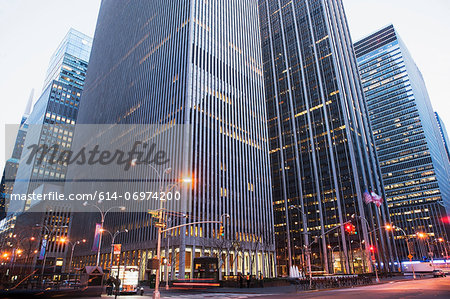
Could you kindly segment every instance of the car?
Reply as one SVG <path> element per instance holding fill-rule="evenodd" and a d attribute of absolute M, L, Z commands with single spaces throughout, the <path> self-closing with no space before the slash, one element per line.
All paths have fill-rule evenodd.
<path fill-rule="evenodd" d="M 433 270 L 433 277 L 446 277 L 446 275 L 444 271 L 440 269 L 435 269 L 437 270 Z"/>

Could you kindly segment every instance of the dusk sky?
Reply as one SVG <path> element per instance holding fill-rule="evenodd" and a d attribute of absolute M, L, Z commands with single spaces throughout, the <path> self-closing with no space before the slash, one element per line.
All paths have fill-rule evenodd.
<path fill-rule="evenodd" d="M 93 36 L 99 7 L 101 0 L 0 0 L 0 38 L 1 42 L 0 53 L 0 98 L 2 103 L 0 139 L 4 140 L 4 125 L 19 123 L 27 102 L 31 89 L 35 88 L 35 101 L 41 93 L 49 59 L 71 26 L 88 35 Z M 450 106 L 447 88 L 450 83 L 450 59 L 447 52 L 450 46 L 450 0 L 344 0 L 347 17 L 352 35 L 353 42 L 390 23 L 394 25 L 408 48 L 424 77 L 434 110 L 439 112 L 446 125 L 450 127 Z M 5 159 L 4 142 L 0 150 L 0 167 L 3 168 Z"/>

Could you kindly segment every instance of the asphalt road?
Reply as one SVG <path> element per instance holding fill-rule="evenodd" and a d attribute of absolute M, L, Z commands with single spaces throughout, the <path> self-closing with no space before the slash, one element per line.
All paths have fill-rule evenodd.
<path fill-rule="evenodd" d="M 416 298 L 425 299 L 432 298 L 441 299 L 446 299 L 450 298 L 450 277 L 444 278 L 432 278 L 416 280 L 396 281 L 382 283 L 375 285 L 365 286 L 352 288 L 311 291 L 302 291 L 296 292 L 294 287 L 281 287 L 257 289 L 218 289 L 206 291 L 202 291 L 198 290 L 194 291 L 178 291 L 172 290 L 167 292 L 162 289 L 161 298 L 197 299 L 206 298 L 211 299 L 215 298 L 222 299 L 244 299 L 248 298 L 269 299 L 301 298 L 346 299 L 350 298 L 361 299 L 405 299 Z M 143 296 L 135 295 L 122 295 L 117 298 L 124 299 L 136 299 L 151 298 L 152 293 L 149 289 Z M 102 295 L 102 298 L 114 298 L 114 296 L 110 296 Z"/>
<path fill-rule="evenodd" d="M 345 299 L 352 298 L 376 299 L 423 298 L 450 298 L 450 277 L 444 278 L 433 278 L 414 281 L 412 280 L 396 282 L 383 283 L 379 285 L 375 285 L 345 289 L 340 289 L 304 292 L 295 294 L 283 294 L 283 298 L 321 298 L 326 299 L 330 298 L 334 299 L 345 298 Z M 259 296 L 256 298 L 276 298 L 277 296 L 269 295 L 271 296 Z"/>

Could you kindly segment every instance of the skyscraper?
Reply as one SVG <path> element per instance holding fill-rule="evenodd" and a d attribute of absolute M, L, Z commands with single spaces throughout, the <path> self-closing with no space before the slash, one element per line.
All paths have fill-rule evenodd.
<path fill-rule="evenodd" d="M 439 237 L 448 240 L 448 232 L 441 220 L 446 214 L 444 206 L 449 204 L 449 162 L 443 159 L 446 155 L 442 140 L 439 133 L 425 84 L 421 74 L 404 44 L 393 26 L 389 25 L 362 39 L 355 43 L 355 51 L 363 85 L 371 124 L 382 174 L 383 184 L 386 191 L 386 198 L 393 223 L 398 227 L 404 230 L 409 238 L 417 239 L 415 234 L 418 232 L 427 233 L 430 242 Z M 414 258 L 428 257 L 425 241 L 417 241 Z M 407 243 L 403 240 L 397 240 L 400 255 L 404 260 L 408 254 Z M 405 239 L 401 233 L 396 238 Z M 436 255 L 444 251 L 436 250 Z"/>
<path fill-rule="evenodd" d="M 26 141 L 24 155 L 21 159 L 25 162 L 33 151 L 27 147 L 31 145 L 46 146 L 50 147 L 57 143 L 62 151 L 71 148 L 72 133 L 70 127 L 76 123 L 82 90 L 84 83 L 92 42 L 91 38 L 76 30 L 71 28 L 64 38 L 51 58 L 47 72 L 43 90 L 39 98 L 36 102 L 30 115 L 24 124 L 31 126 Z M 20 163 L 17 175 L 20 180 L 15 183 L 14 190 L 15 194 L 26 194 L 32 192 L 46 181 L 60 186 L 64 181 L 67 167 L 63 165 L 48 163 L 38 163 L 36 158 L 32 163 Z M 15 206 L 11 212 L 21 212 L 22 208 Z M 28 203 L 23 201 L 15 204 L 24 204 L 23 208 L 27 209 Z M 64 132 L 60 133 L 61 128 Z"/>
<path fill-rule="evenodd" d="M 46 247 L 48 256 L 45 260 L 45 267 L 51 266 L 52 271 L 61 272 L 68 246 L 57 241 L 68 235 L 70 220 L 70 209 L 57 207 L 47 202 L 33 201 L 28 198 L 24 200 L 20 197 L 32 194 L 43 194 L 53 192 L 62 192 L 68 164 L 62 163 L 54 163 L 49 159 L 45 158 L 44 150 L 39 151 L 34 155 L 34 147 L 41 149 L 49 148 L 56 157 L 67 150 L 71 150 L 74 126 L 77 119 L 80 100 L 92 42 L 91 38 L 71 28 L 51 58 L 44 85 L 44 89 L 34 105 L 31 113 L 23 122 L 22 126 L 27 129 L 26 136 L 22 142 L 23 150 L 18 157 L 18 167 L 10 202 L 8 208 L 8 217 L 12 219 L 14 223 L 13 227 L 18 235 L 25 235 L 32 232 L 30 226 L 41 232 L 35 236 L 37 249 L 41 250 L 42 246 Z M 17 262 L 29 264 L 30 269 L 41 266 L 44 260 L 35 255 Z M 4 221 L 4 226 L 11 226 L 10 222 Z M 34 203 L 36 209 L 29 211 Z"/>
<path fill-rule="evenodd" d="M 190 159 L 188 167 L 193 174 L 194 182 L 187 196 L 192 198 L 186 222 L 196 219 L 217 220 L 226 213 L 231 217 L 225 226 L 224 236 L 219 236 L 220 227 L 218 223 L 206 223 L 179 229 L 170 240 L 170 249 L 163 248 L 165 256 L 180 261 L 170 269 L 173 276 L 178 271 L 178 278 L 193 277 L 193 258 L 215 254 L 220 257 L 219 271 L 225 274 L 250 273 L 274 276 L 273 226 L 264 99 L 258 22 L 257 1 L 141 1 L 128 2 L 118 1 L 104 1 L 101 5 L 87 78 L 78 120 L 79 124 L 176 124 L 187 125 L 191 128 L 187 134 L 193 137 L 191 148 L 180 147 L 179 152 Z M 156 255 L 156 228 L 150 225 L 147 214 L 125 213 L 109 217 L 104 225 L 113 232 L 127 227 L 129 233 L 120 235 L 117 242 L 122 244 L 122 260 L 128 265 L 140 265 L 140 279 L 148 279 L 147 261 Z M 95 264 L 95 256 L 91 251 L 77 248 L 75 262 Z M 80 234 L 86 233 L 86 222 L 93 228 L 99 214 L 74 216 L 83 217 L 83 226 L 78 228 Z M 106 241 L 102 247 L 100 262 L 102 266 L 109 266 L 110 243 Z M 156 173 L 149 168 L 143 177 L 156 178 Z M 216 243 L 220 239 L 231 245 L 224 248 Z M 174 226 L 182 221 L 175 217 L 168 226 Z M 136 179 L 142 178 L 142 174 L 130 169 Z M 169 234 L 162 237 L 165 245 Z"/>
<path fill-rule="evenodd" d="M 329 273 L 342 272 L 365 272 L 371 270 L 369 258 L 369 243 L 377 248 L 377 256 L 386 265 L 395 258 L 391 243 L 385 239 L 387 235 L 381 228 L 388 219 L 387 207 L 383 203 L 379 209 L 372 203 L 366 204 L 363 200 L 364 193 L 374 192 L 379 195 L 384 196 L 379 175 L 357 68 L 343 7 L 342 1 L 316 0 L 291 1 L 285 0 L 259 0 L 259 6 L 270 151 L 278 269 L 280 274 L 287 274 L 291 266 L 305 265 L 310 256 L 313 269 Z M 346 234 L 343 224 L 352 219 L 357 219 L 356 228 L 357 234 Z"/>
<path fill-rule="evenodd" d="M 11 157 L 6 161 L 0 186 L 0 219 L 2 219 L 6 216 L 6 212 L 8 209 L 9 202 L 11 193 L 12 193 L 17 172 L 26 136 L 28 127 L 28 124 L 25 123 L 30 114 L 33 101 L 34 90 L 32 90 L 29 97 L 26 108 L 21 120 L 18 130 L 17 136 L 14 145 Z"/>
<path fill-rule="evenodd" d="M 52 80 L 57 80 L 63 83 L 65 83 L 82 90 L 84 86 L 84 82 L 88 65 L 89 58 L 92 45 L 92 38 L 72 28 L 70 28 L 68 32 L 61 42 L 57 49 L 52 56 L 50 60 L 43 88 L 45 89 Z"/>
<path fill-rule="evenodd" d="M 446 128 L 444 123 L 437 112 L 435 112 L 435 115 L 437 122 L 440 134 L 444 143 L 445 148 L 447 156 L 450 162 L 450 142 Z"/>

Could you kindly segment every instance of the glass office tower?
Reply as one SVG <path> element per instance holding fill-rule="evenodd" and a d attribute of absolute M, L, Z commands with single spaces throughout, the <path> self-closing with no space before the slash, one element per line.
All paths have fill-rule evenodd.
<path fill-rule="evenodd" d="M 392 245 L 385 240 L 387 235 L 381 228 L 388 219 L 387 207 L 383 203 L 379 209 L 372 203 L 367 204 L 362 200 L 365 191 L 384 195 L 380 180 L 361 87 L 351 41 L 344 12 L 342 1 L 318 0 L 291 1 L 285 0 L 259 0 L 259 6 L 270 152 L 272 177 L 278 270 L 280 274 L 288 274 L 290 267 L 295 266 L 303 268 L 308 258 L 307 250 L 311 248 L 312 271 L 353 273 L 371 271 L 369 244 L 377 248 L 377 257 L 386 265 L 393 260 Z M 354 213 L 357 234 L 347 234 L 342 224 L 352 219 Z"/>
<path fill-rule="evenodd" d="M 189 125 L 192 138 L 192 148 L 180 147 L 179 152 L 188 155 L 194 180 L 188 195 L 191 199 L 186 221 L 203 220 L 218 220 L 223 213 L 231 216 L 224 227 L 224 239 L 235 245 L 226 248 L 216 245 L 220 224 L 202 224 L 181 229 L 171 236 L 170 245 L 166 247 L 169 235 L 163 235 L 163 256 L 172 257 L 171 278 L 193 277 L 193 257 L 217 254 L 221 257 L 219 267 L 222 274 L 250 273 L 267 277 L 275 276 L 272 207 L 261 59 L 257 1 L 251 1 L 176 1 L 172 0 L 142 1 L 104 1 L 101 5 L 87 78 L 78 120 L 78 124 L 170 124 Z M 140 279 L 148 279 L 151 272 L 148 261 L 156 255 L 156 227 L 148 224 L 150 219 L 148 213 L 125 213 L 109 216 L 105 224 L 112 232 L 127 227 L 129 233 L 119 235 L 116 241 L 122 244 L 122 260 L 127 265 L 140 266 Z M 96 264 L 96 254 L 80 247 L 75 252 L 75 265 Z M 94 227 L 100 213 L 86 213 L 74 216 L 83 219 L 78 234 L 86 234 L 86 222 Z M 105 239 L 100 258 L 100 266 L 109 267 L 110 241 Z M 150 179 L 156 178 L 156 173 L 149 168 L 144 176 Z M 183 219 L 174 216 L 169 226 L 178 225 Z M 143 176 L 133 168 L 129 170 L 137 180 Z"/>
<path fill-rule="evenodd" d="M 62 265 L 69 247 L 59 242 L 59 238 L 67 237 L 69 230 L 66 226 L 70 223 L 70 208 L 59 209 L 55 207 L 53 203 L 16 199 L 23 195 L 36 194 L 43 194 L 53 192 L 62 192 L 67 170 L 67 163 L 55 163 L 44 157 L 44 151 L 40 151 L 31 159 L 34 145 L 42 149 L 46 145 L 55 157 L 72 148 L 74 126 L 77 120 L 82 90 L 84 83 L 92 40 L 93 39 L 71 28 L 57 49 L 51 59 L 44 84 L 44 88 L 23 126 L 27 128 L 26 137 L 23 142 L 23 150 L 19 158 L 17 170 L 7 216 L 15 220 L 15 229 L 18 235 L 33 231 L 29 228 L 37 224 L 41 225 L 39 237 L 35 236 L 39 250 L 43 240 L 48 239 L 48 252 L 46 262 L 49 272 L 63 272 Z M 31 258 L 21 261 L 32 269 L 42 266 L 42 261 L 37 255 Z M 48 205 L 39 212 L 31 212 L 34 204 L 36 209 Z M 49 237 L 49 231 L 55 231 L 53 235 Z M 57 150 L 53 150 L 55 146 L 59 146 Z"/>
<path fill-rule="evenodd" d="M 70 127 L 76 123 L 80 101 L 93 39 L 74 29 L 70 29 L 51 58 L 47 72 L 47 76 L 44 83 L 44 88 L 39 98 L 34 105 L 32 112 L 25 122 L 30 131 L 25 141 L 25 148 L 22 159 L 26 160 L 32 149 L 28 149 L 29 146 L 35 144 L 40 146 L 45 144 L 50 147 L 58 143 L 61 147 L 60 152 L 71 148 L 72 133 Z M 62 185 L 66 174 L 67 167 L 63 165 L 47 163 L 37 163 L 33 160 L 33 164 L 20 162 L 17 173 L 18 180 L 14 185 L 14 194 L 26 194 L 33 191 L 45 182 L 53 184 Z M 23 210 L 16 205 L 10 212 L 19 212 Z M 59 134 L 59 130 L 64 128 L 61 126 L 66 126 L 65 131 Z M 25 210 L 29 203 L 23 202 Z"/>
<path fill-rule="evenodd" d="M 25 122 L 31 113 L 31 109 L 33 102 L 34 88 L 29 97 L 25 111 L 23 115 L 19 126 L 12 153 L 10 158 L 6 161 L 4 170 L 0 185 L 0 220 L 4 218 L 8 209 L 9 202 L 11 193 L 12 193 L 16 176 L 27 132 L 28 126 Z"/>
<path fill-rule="evenodd" d="M 444 143 L 445 148 L 449 162 L 450 160 L 450 142 L 446 128 L 444 123 L 441 118 L 437 112 L 435 112 L 435 115 L 437 122 L 440 134 Z"/>
<path fill-rule="evenodd" d="M 92 38 L 72 28 L 71 28 L 66 35 L 52 56 L 50 60 L 44 84 L 44 90 L 52 80 L 56 80 L 78 88 L 83 89 L 92 43 Z"/>
<path fill-rule="evenodd" d="M 417 240 L 416 233 L 421 232 L 428 234 L 428 242 L 433 243 L 435 239 L 442 238 L 448 241 L 448 232 L 441 220 L 446 214 L 444 205 L 449 206 L 449 162 L 443 159 L 446 155 L 442 140 L 440 136 L 423 78 L 407 49 L 393 26 L 389 25 L 355 43 L 355 49 L 377 151 L 378 159 L 381 169 L 386 198 L 393 223 L 405 231 L 408 237 Z M 437 247 L 427 249 L 425 240 L 416 241 L 416 248 L 411 248 L 414 258 L 428 258 L 427 250 L 434 250 L 435 257 L 444 252 Z M 408 249 L 402 232 L 396 231 L 397 242 L 401 258 L 406 259 Z"/>

